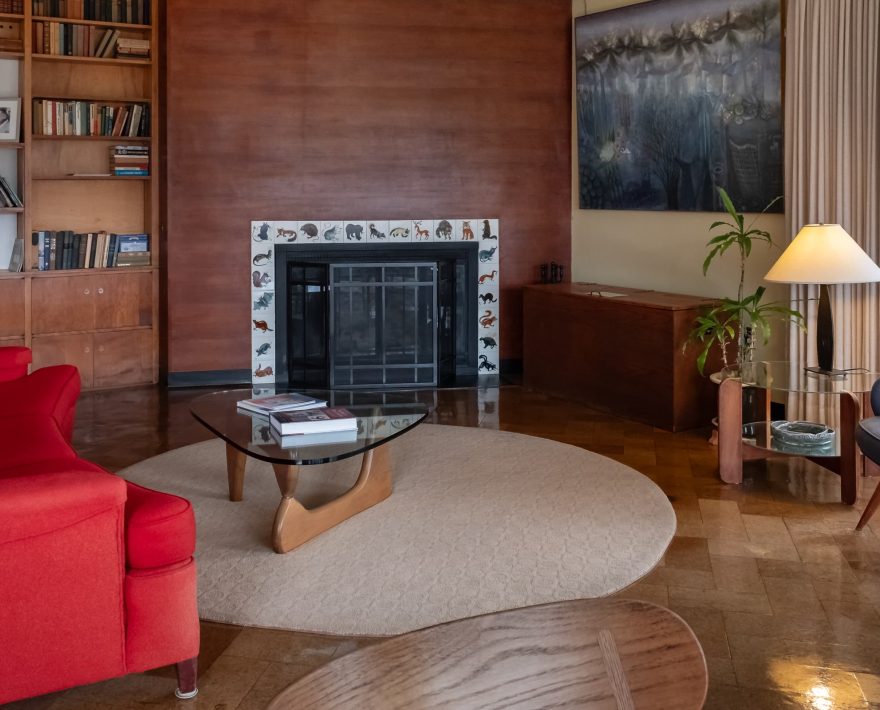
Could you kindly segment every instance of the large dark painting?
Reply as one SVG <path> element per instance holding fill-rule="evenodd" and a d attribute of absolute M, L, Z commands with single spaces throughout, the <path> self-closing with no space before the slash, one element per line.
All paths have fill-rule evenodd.
<path fill-rule="evenodd" d="M 783 138 L 781 92 L 781 21 L 779 0 L 656 0 L 576 19 L 578 146 L 581 208 L 589 209 L 670 210 L 713 211 L 721 209 L 715 186 L 725 187 L 739 210 L 759 211 L 783 192 Z M 774 209 L 783 210 L 781 200 Z"/>

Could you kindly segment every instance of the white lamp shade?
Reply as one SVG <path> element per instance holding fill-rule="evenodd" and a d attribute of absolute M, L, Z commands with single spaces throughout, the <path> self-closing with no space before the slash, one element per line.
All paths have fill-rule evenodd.
<path fill-rule="evenodd" d="M 773 282 L 810 284 L 836 284 L 880 282 L 880 268 L 839 224 L 811 224 L 803 227 L 766 275 L 765 280 Z"/>

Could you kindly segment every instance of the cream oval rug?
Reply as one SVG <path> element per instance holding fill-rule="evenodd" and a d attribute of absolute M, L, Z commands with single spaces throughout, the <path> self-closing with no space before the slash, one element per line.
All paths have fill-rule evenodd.
<path fill-rule="evenodd" d="M 278 556 L 270 548 L 270 531 L 280 495 L 270 464 L 248 459 L 243 502 L 229 502 L 223 442 L 216 440 L 187 446 L 138 463 L 119 474 L 145 486 L 178 494 L 191 500 L 196 512 L 200 616 L 209 621 L 341 635 L 393 635 L 479 614 L 570 599 L 606 596 L 635 582 L 658 564 L 676 529 L 675 513 L 663 492 L 646 477 L 620 463 L 570 445 L 509 432 L 425 424 L 391 443 L 394 491 L 388 499 L 287 554 Z M 356 479 L 360 457 L 335 464 L 302 467 L 297 496 L 309 505 L 346 490 Z"/>

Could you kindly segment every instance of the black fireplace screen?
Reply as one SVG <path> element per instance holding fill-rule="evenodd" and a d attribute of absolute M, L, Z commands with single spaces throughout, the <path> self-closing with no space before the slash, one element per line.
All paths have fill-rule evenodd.
<path fill-rule="evenodd" d="M 330 267 L 330 361 L 331 387 L 437 385 L 436 268 L 433 263 L 400 263 L 396 264 L 335 264 Z"/>
<path fill-rule="evenodd" d="M 318 249 L 288 245 L 278 247 L 276 273 L 277 370 L 280 385 L 301 388 L 349 388 L 427 386 L 449 386 L 469 383 L 476 375 L 476 305 L 477 255 L 473 244 L 441 245 L 384 245 L 374 250 L 365 245 L 359 248 L 325 247 Z"/>

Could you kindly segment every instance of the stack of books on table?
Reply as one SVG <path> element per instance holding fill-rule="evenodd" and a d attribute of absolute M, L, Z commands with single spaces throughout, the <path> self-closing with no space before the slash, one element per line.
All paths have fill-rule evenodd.
<path fill-rule="evenodd" d="M 117 145 L 110 148 L 110 164 L 112 175 L 119 177 L 144 177 L 149 176 L 150 148 L 146 145 Z"/>

